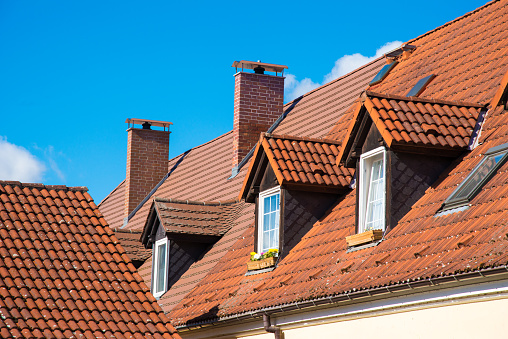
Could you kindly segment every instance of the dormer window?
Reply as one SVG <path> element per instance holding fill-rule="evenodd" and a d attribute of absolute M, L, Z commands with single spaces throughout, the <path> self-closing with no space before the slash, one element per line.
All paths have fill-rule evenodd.
<path fill-rule="evenodd" d="M 385 213 L 386 209 L 385 205 L 386 197 L 386 182 L 385 178 L 386 170 L 386 152 L 384 147 L 380 147 L 361 155 L 360 159 L 359 198 L 359 211 L 358 215 L 359 219 L 358 230 L 359 233 L 372 230 L 385 230 Z"/>
<path fill-rule="evenodd" d="M 270 249 L 279 249 L 279 237 L 280 215 L 280 187 L 276 187 L 260 193 L 259 196 L 259 204 L 258 211 L 259 209 L 258 230 L 258 252 L 262 253 L 267 251 Z"/>
<path fill-rule="evenodd" d="M 501 165 L 505 162 L 508 157 L 508 143 L 491 148 L 486 152 L 484 157 L 481 161 L 472 171 L 469 175 L 445 201 L 442 210 L 444 211 L 463 207 L 465 208 L 472 199 L 479 193 L 481 189 L 492 177 Z"/>
<path fill-rule="evenodd" d="M 159 297 L 163 295 L 167 290 L 168 272 L 168 261 L 169 243 L 167 238 L 159 240 L 155 242 L 154 247 L 154 252 L 153 259 L 154 257 L 153 274 L 153 294 L 155 297 Z"/>

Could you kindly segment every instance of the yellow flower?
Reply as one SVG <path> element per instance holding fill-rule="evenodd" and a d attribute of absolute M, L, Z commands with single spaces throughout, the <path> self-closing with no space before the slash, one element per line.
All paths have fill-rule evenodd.
<path fill-rule="evenodd" d="M 257 254 L 256 252 L 251 252 L 250 255 L 253 256 Z"/>

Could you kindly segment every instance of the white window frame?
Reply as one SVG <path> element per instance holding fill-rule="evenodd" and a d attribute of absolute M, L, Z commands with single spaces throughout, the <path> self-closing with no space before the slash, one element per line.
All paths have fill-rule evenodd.
<path fill-rule="evenodd" d="M 382 213 L 382 224 L 381 228 L 376 228 L 384 231 L 386 227 L 386 186 L 387 184 L 386 175 L 387 153 L 384 147 L 380 147 L 365 153 L 360 156 L 359 187 L 358 186 L 359 192 L 358 233 L 362 233 L 370 229 L 366 229 L 367 217 L 368 201 L 371 185 L 371 177 L 372 167 L 375 161 L 382 160 L 383 172 Z"/>
<path fill-rule="evenodd" d="M 153 294 L 157 298 L 163 295 L 167 291 L 169 264 L 169 242 L 167 238 L 158 240 L 154 243 L 153 256 L 153 280 L 152 278 Z M 164 285 L 162 290 L 157 290 L 157 285 L 159 262 L 158 263 L 159 253 L 159 247 L 164 244 L 166 245 L 165 266 L 163 270 L 164 274 L 164 279 L 163 277 Z"/>
<path fill-rule="evenodd" d="M 263 252 L 263 233 L 264 227 L 263 229 L 264 223 L 263 225 L 264 219 L 264 199 L 272 196 L 279 195 L 279 201 L 278 218 L 276 218 L 277 222 L 279 223 L 277 231 L 277 246 L 272 248 L 279 249 L 280 229 L 281 195 L 280 192 L 281 192 L 280 187 L 275 187 L 264 191 L 259 194 L 258 205 L 258 236 L 257 249 L 259 253 Z"/>

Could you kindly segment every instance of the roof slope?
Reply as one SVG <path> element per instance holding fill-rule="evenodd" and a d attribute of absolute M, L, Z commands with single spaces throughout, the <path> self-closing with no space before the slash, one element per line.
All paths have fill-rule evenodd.
<path fill-rule="evenodd" d="M 304 235 L 299 243 L 281 260 L 273 271 L 255 275 L 245 276 L 254 240 L 254 228 L 252 224 L 230 250 L 210 272 L 170 313 L 175 325 L 196 324 L 230 318 L 268 308 L 273 308 L 333 296 L 339 300 L 354 291 L 376 288 L 383 293 L 388 291 L 385 287 L 417 282 L 423 286 L 452 279 L 455 274 L 481 275 L 476 272 L 498 267 L 506 270 L 508 259 L 506 208 L 508 204 L 508 163 L 504 164 L 471 202 L 471 207 L 465 211 L 438 217 L 434 216 L 444 201 L 477 164 L 488 149 L 508 141 L 508 111 L 498 108 L 488 112 L 482 130 L 479 146 L 466 155 L 458 158 L 399 222 L 378 246 L 347 253 L 345 237 L 355 233 L 356 190 L 351 191 L 339 199 L 329 212 Z M 406 94 L 420 78 L 432 74 L 437 75 L 420 97 L 429 99 L 488 104 L 496 92 L 508 67 L 508 50 L 504 43 L 508 37 L 508 1 L 495 1 L 469 14 L 411 41 L 417 48 L 406 60 L 402 60 L 380 84 L 371 89 L 389 96 Z M 345 140 L 346 130 L 354 116 L 353 104 L 327 135 L 339 141 Z M 308 111 L 307 119 L 313 115 Z"/>
<path fill-rule="evenodd" d="M 124 179 L 110 194 L 99 203 L 100 212 L 101 211 L 111 228 L 115 229 L 121 227 L 123 224 L 124 213 L 125 193 L 125 188 L 126 184 Z"/>
<path fill-rule="evenodd" d="M 505 42 L 508 38 L 508 4 L 504 1 L 493 1 L 484 6 L 421 36 L 406 43 L 416 46 L 416 50 L 405 60 L 401 60 L 381 83 L 373 86 L 369 90 L 381 93 L 405 96 L 419 80 L 431 74 L 436 75 L 420 96 L 427 98 L 488 104 L 499 85 L 501 78 L 508 68 L 508 47 Z"/>
<path fill-rule="evenodd" d="M 0 181 L 0 337 L 24 338 L 47 337 L 68 338 L 75 337 L 98 338 L 112 337 L 119 338 L 179 338 L 134 267 L 84 187 L 68 188 L 64 186 L 49 186 Z"/>

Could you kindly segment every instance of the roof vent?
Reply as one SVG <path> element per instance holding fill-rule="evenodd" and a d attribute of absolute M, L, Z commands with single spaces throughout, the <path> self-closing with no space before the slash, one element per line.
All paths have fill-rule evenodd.
<path fill-rule="evenodd" d="M 405 44 L 400 47 L 385 54 L 385 57 L 389 63 L 396 60 L 402 56 L 404 55 L 402 54 L 408 55 L 412 53 L 416 48 L 416 46 L 412 45 Z"/>

